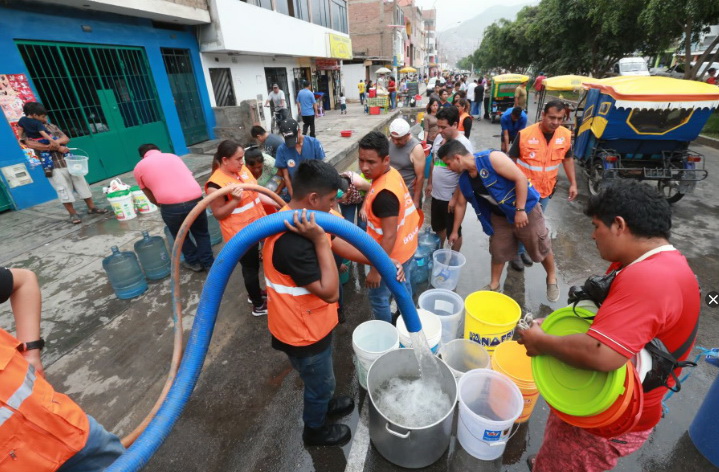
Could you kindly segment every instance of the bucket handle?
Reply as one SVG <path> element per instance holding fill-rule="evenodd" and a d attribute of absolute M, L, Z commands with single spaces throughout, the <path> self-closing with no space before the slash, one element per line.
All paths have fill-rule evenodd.
<path fill-rule="evenodd" d="M 407 433 L 403 434 L 397 432 L 391 429 L 389 423 L 386 423 L 386 431 L 391 434 L 397 437 L 402 439 L 406 439 L 410 436 L 411 430 L 408 430 Z"/>
<path fill-rule="evenodd" d="M 474 435 L 471 430 L 466 424 L 460 415 L 458 415 L 459 419 L 465 427 L 467 431 L 472 436 L 476 439 L 486 444 L 491 447 L 498 446 L 505 446 L 509 441 L 519 430 L 519 424 L 514 422 L 511 428 L 517 427 L 510 433 L 504 441 L 490 442 L 487 441 Z"/>

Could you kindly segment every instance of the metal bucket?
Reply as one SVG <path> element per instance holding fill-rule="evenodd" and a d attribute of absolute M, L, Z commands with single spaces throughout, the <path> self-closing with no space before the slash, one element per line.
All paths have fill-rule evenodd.
<path fill-rule="evenodd" d="M 387 352 L 375 361 L 370 368 L 367 382 L 370 399 L 370 422 L 369 429 L 371 441 L 383 457 L 394 464 L 407 468 L 420 468 L 428 466 L 437 461 L 444 453 L 449 445 L 457 396 L 457 387 L 453 374 L 443 362 L 438 362 L 441 375 L 441 389 L 453 400 L 449 409 L 438 421 L 423 427 L 409 427 L 394 423 L 380 412 L 376 407 L 376 390 L 387 380 L 397 377 L 418 377 L 419 373 L 418 363 L 412 349 L 400 349 Z"/>

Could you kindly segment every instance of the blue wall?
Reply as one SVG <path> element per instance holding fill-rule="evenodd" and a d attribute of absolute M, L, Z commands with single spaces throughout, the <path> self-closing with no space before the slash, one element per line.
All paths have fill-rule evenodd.
<path fill-rule="evenodd" d="M 213 138 L 214 118 L 200 60 L 198 45 L 194 31 L 188 28 L 181 31 L 154 28 L 149 20 L 83 10 L 36 4 L 32 9 L 14 8 L 0 8 L 0 74 L 29 74 L 14 41 L 20 39 L 29 40 L 143 47 L 146 52 L 169 134 L 175 153 L 181 155 L 189 152 L 184 138 L 162 58 L 160 48 L 189 48 L 209 135 Z M 47 181 L 40 166 L 30 170 L 34 184 L 8 189 L 17 210 L 56 198 L 56 194 Z M 25 161 L 23 153 L 8 122 L 1 116 L 0 121 L 0 168 Z M 93 32 L 87 33 L 82 31 L 81 25 L 91 26 Z M 35 95 L 40 99 L 36 89 L 30 80 Z"/>

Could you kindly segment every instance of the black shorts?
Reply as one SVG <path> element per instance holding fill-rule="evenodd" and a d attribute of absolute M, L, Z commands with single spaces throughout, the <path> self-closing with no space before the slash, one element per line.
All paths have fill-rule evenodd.
<path fill-rule="evenodd" d="M 431 201 L 431 227 L 434 232 L 447 231 L 447 237 L 452 232 L 454 221 L 454 213 L 449 213 L 448 208 L 449 202 L 432 198 Z M 462 236 L 461 224 L 458 231 L 458 236 Z"/>

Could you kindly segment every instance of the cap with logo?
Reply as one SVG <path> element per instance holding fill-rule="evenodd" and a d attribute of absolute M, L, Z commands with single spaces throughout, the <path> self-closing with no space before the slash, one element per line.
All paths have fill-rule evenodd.
<path fill-rule="evenodd" d="M 291 118 L 290 118 L 280 123 L 279 130 L 285 141 L 286 146 L 290 147 L 294 147 L 296 144 L 299 131 L 299 125 L 297 121 Z"/>

